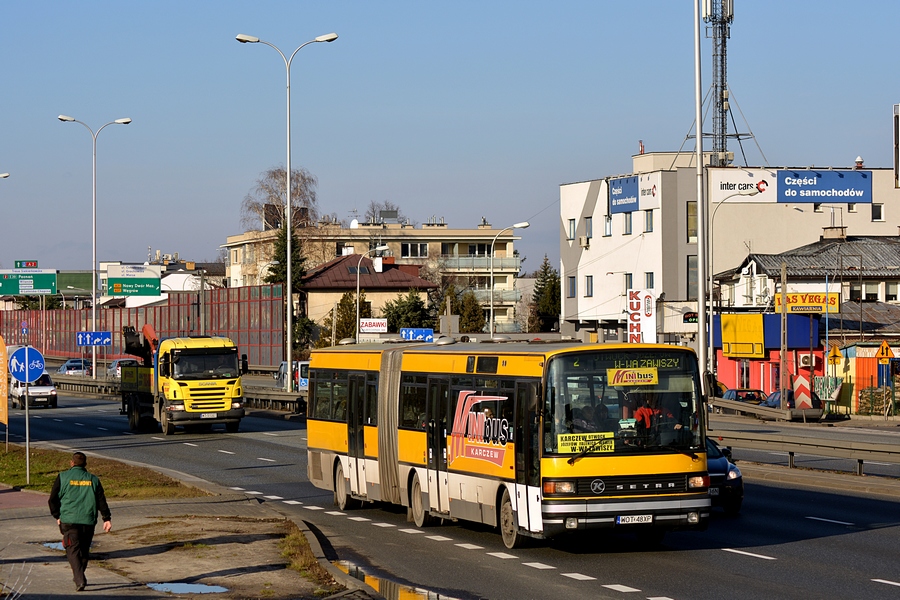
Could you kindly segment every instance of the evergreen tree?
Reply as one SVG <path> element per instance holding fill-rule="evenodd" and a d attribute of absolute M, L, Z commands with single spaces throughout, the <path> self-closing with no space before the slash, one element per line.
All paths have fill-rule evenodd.
<path fill-rule="evenodd" d="M 268 265 L 267 273 L 263 281 L 268 284 L 285 283 L 287 276 L 287 262 L 286 258 L 287 250 L 287 229 L 283 227 L 279 229 L 273 248 L 272 263 Z M 293 281 L 292 292 L 297 293 L 302 287 L 302 278 L 306 275 L 305 260 L 302 254 L 302 246 L 296 235 L 292 230 L 291 245 L 291 253 L 292 257 L 291 268 L 291 277 Z"/>
<path fill-rule="evenodd" d="M 460 333 L 480 333 L 484 331 L 486 321 L 483 308 L 481 304 L 477 299 L 473 291 L 469 290 L 463 294 L 459 300 L 458 310 L 460 317 Z"/>
<path fill-rule="evenodd" d="M 388 320 L 388 332 L 398 333 L 401 328 L 430 328 L 433 324 L 433 320 L 423 301 L 416 290 L 410 290 L 407 296 L 399 295 L 396 300 L 386 302 L 382 310 L 382 314 Z"/>
<path fill-rule="evenodd" d="M 536 332 L 550 332 L 559 319 L 561 313 L 560 286 L 560 274 L 551 264 L 546 254 L 536 275 L 536 279 L 529 311 L 529 331 Z M 532 329 L 532 325 L 536 325 L 539 329 Z"/>

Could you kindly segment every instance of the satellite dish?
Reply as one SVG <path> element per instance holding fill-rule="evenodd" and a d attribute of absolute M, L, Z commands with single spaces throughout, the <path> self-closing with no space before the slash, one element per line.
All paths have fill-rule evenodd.
<path fill-rule="evenodd" d="M 350 229 L 355 229 L 359 228 L 359 223 L 357 219 L 353 219 L 350 223 Z"/>

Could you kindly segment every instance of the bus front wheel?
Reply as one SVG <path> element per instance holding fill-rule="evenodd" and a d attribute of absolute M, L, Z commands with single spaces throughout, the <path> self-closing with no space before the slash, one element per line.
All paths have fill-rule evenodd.
<path fill-rule="evenodd" d="M 410 490 L 410 511 L 413 521 L 417 527 L 424 527 L 432 525 L 435 519 L 429 513 L 425 505 L 420 482 L 417 474 L 414 474 Z"/>
<path fill-rule="evenodd" d="M 519 533 L 515 513 L 512 507 L 508 490 L 504 490 L 500 505 L 499 522 L 501 535 L 504 545 L 509 549 L 521 548 L 525 543 L 526 538 Z"/>
<path fill-rule="evenodd" d="M 350 496 L 347 484 L 347 479 L 344 477 L 343 468 L 339 461 L 335 469 L 334 490 L 334 502 L 338 509 L 342 511 L 355 508 L 356 503 Z"/>

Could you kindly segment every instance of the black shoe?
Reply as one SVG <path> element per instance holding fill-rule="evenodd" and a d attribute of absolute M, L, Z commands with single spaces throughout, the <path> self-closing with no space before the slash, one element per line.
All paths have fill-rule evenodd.
<path fill-rule="evenodd" d="M 84 591 L 86 586 L 86 581 L 85 583 L 77 584 L 76 582 L 76 588 L 75 586 L 76 591 L 81 592 L 79 591 Z"/>

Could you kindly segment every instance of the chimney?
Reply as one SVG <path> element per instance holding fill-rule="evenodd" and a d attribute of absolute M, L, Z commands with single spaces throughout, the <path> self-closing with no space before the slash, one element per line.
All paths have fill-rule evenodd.
<path fill-rule="evenodd" d="M 861 156 L 857 156 L 855 160 L 855 164 L 854 169 L 856 170 L 860 170 L 865 168 L 863 159 Z"/>

